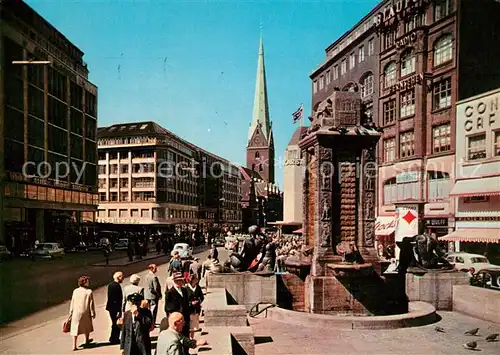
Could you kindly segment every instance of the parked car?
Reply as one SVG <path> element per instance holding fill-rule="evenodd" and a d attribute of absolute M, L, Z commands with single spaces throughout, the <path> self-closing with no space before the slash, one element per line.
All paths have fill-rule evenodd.
<path fill-rule="evenodd" d="M 127 250 L 129 245 L 129 239 L 125 238 L 122 238 L 118 240 L 118 241 L 115 245 L 115 250 Z"/>
<path fill-rule="evenodd" d="M 457 253 L 451 253 L 446 256 L 446 260 L 453 264 L 456 269 L 460 271 L 467 271 L 474 268 L 474 273 L 484 269 L 496 268 L 500 269 L 500 266 L 495 265 L 491 264 L 487 258 L 482 255 L 459 252 Z"/>
<path fill-rule="evenodd" d="M 65 247 L 64 249 L 65 253 L 72 252 L 87 252 L 88 250 L 87 246 L 84 242 L 80 242 L 80 243 L 72 247 Z"/>
<path fill-rule="evenodd" d="M 175 251 L 179 252 L 179 255 L 182 259 L 191 258 L 193 252 L 191 247 L 186 243 L 176 243 L 173 248 L 171 252 L 172 257 Z"/>
<path fill-rule="evenodd" d="M 491 289 L 500 290 L 500 269 L 483 269 L 478 272 L 471 277 L 470 284 L 473 286 L 487 288 Z"/>
<path fill-rule="evenodd" d="M 215 245 L 217 247 L 224 247 L 225 243 L 225 238 L 223 237 L 215 237 L 213 241 L 213 245 Z"/>
<path fill-rule="evenodd" d="M 49 259 L 62 258 L 64 255 L 64 250 L 60 246 L 58 243 L 41 243 L 32 251 L 31 256 L 33 259 L 38 257 L 43 258 L 51 258 Z"/>
<path fill-rule="evenodd" d="M 0 260 L 10 260 L 11 258 L 11 253 L 7 248 L 6 246 L 2 245 L 0 245 Z"/>
<path fill-rule="evenodd" d="M 111 243 L 109 239 L 104 237 L 100 239 L 99 243 L 99 247 L 102 248 L 106 248 L 111 246 Z"/>

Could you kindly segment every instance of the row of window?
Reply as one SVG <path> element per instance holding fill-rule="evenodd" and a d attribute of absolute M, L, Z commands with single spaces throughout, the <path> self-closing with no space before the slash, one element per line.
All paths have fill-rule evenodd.
<path fill-rule="evenodd" d="M 445 152 L 451 150 L 451 127 L 449 122 L 432 128 L 432 153 L 436 153 Z M 408 158 L 414 156 L 415 152 L 415 135 L 413 130 L 400 133 L 399 138 L 399 159 Z M 389 163 L 395 161 L 397 156 L 396 149 L 396 137 L 391 137 L 393 138 L 384 139 L 383 144 L 383 159 L 385 163 Z"/>
<path fill-rule="evenodd" d="M 500 131 L 492 131 L 492 149 L 488 149 L 488 141 L 486 133 L 479 134 L 472 136 L 467 137 L 467 160 L 478 160 L 487 158 L 492 157 L 500 157 Z"/>
<path fill-rule="evenodd" d="M 6 197 L 37 200 L 42 201 L 49 201 L 67 203 L 97 205 L 97 195 L 93 194 L 69 190 L 66 190 L 34 185 L 29 185 L 25 184 L 9 182 L 5 184 L 4 191 Z"/>
<path fill-rule="evenodd" d="M 409 200 L 420 200 L 420 195 L 421 182 L 417 181 L 413 182 L 399 183 L 396 182 L 396 177 L 385 181 L 383 188 L 383 205 L 389 205 L 398 202 Z M 428 172 L 427 188 L 428 200 L 432 202 L 441 201 L 447 199 L 449 195 L 451 187 L 448 174 L 441 172 Z"/>
<path fill-rule="evenodd" d="M 432 104 L 433 110 L 445 109 L 446 108 L 451 107 L 452 101 L 452 87 L 451 78 L 446 78 L 434 84 L 432 94 Z M 415 89 L 410 89 L 399 94 L 399 118 L 406 118 L 414 115 L 416 107 L 415 100 Z M 382 116 L 384 125 L 395 123 L 397 116 L 396 107 L 397 109 L 396 98 L 391 98 L 383 103 L 383 107 Z"/>

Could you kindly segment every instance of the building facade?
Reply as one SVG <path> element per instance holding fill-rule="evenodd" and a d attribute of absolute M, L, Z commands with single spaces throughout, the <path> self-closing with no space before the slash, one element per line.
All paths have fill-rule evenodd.
<path fill-rule="evenodd" d="M 387 0 L 380 3 L 356 25 L 326 50 L 327 60 L 311 75 L 313 114 L 324 106 L 324 102 L 333 90 L 359 91 L 364 103 L 365 118 L 383 129 L 383 135 L 377 147 L 378 175 L 378 192 L 376 234 L 381 240 L 394 234 L 396 205 L 404 204 L 418 206 L 427 229 L 439 236 L 445 236 L 454 229 L 455 201 L 448 196 L 454 183 L 455 165 L 455 102 L 500 87 L 500 73 L 495 58 L 500 57 L 500 22 L 490 15 L 499 11 L 500 3 L 494 0 L 428 0 L 392 1 Z"/>
<path fill-rule="evenodd" d="M 494 1 L 446 0 L 397 2 L 386 1 L 377 13 L 374 26 L 378 33 L 380 69 L 378 125 L 384 129 L 383 137 L 379 143 L 379 196 L 378 211 L 379 219 L 393 219 L 396 204 L 406 203 L 423 205 L 423 220 L 428 229 L 439 237 L 448 234 L 453 228 L 454 200 L 449 197 L 450 190 L 454 183 L 455 161 L 455 103 L 462 98 L 482 92 L 500 84 L 500 74 L 494 63 L 494 58 L 500 54 L 498 35 L 500 24 L 488 14 L 499 10 L 500 3 Z"/>
<path fill-rule="evenodd" d="M 256 224 L 264 227 L 269 222 L 274 222 L 282 218 L 282 195 L 275 183 L 275 156 L 273 132 L 269 112 L 264 54 L 263 40 L 261 35 L 260 41 L 254 102 L 252 119 L 248 133 L 248 138 L 246 150 L 246 167 L 241 167 L 240 171 L 243 179 L 242 186 L 242 196 L 241 205 L 243 209 L 243 228 Z"/>
<path fill-rule="evenodd" d="M 303 181 L 305 168 L 301 153 L 301 150 L 298 144 L 301 138 L 308 128 L 304 127 L 298 127 L 295 131 L 285 151 L 285 161 L 283 169 L 283 221 L 285 225 L 289 223 L 294 223 L 298 226 L 302 225 L 303 217 L 303 205 L 302 182 Z"/>
<path fill-rule="evenodd" d="M 455 250 L 482 254 L 486 252 L 491 257 L 496 256 L 496 260 L 489 260 L 498 264 L 500 255 L 500 93 L 500 89 L 457 102 L 456 107 L 456 127 L 455 184 L 449 195 L 456 200 L 455 207 L 455 224 L 456 230 L 443 239 L 454 243 Z"/>
<path fill-rule="evenodd" d="M 88 68 L 83 59 L 84 53 L 74 45 L 62 34 L 26 4 L 22 1 L 1 1 L 0 9 L 0 184 L 3 188 L 0 192 L 0 241 L 18 251 L 32 246 L 35 240 L 63 242 L 68 247 L 81 241 L 80 233 L 91 235 L 90 231 L 81 225 L 85 222 L 92 222 L 97 208 L 97 87 L 88 81 Z"/>
<path fill-rule="evenodd" d="M 99 196 L 98 221 L 104 223 L 112 223 L 122 225 L 138 225 L 162 228 L 175 225 L 187 229 L 205 229 L 214 225 L 241 224 L 241 210 L 239 206 L 241 178 L 236 167 L 226 160 L 216 156 L 184 140 L 153 122 L 139 122 L 118 124 L 99 129 Z"/>

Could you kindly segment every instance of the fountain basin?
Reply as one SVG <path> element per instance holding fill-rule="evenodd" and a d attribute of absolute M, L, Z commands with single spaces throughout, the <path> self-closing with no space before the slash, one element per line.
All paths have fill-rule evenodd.
<path fill-rule="evenodd" d="M 326 329 L 332 328 L 343 329 L 393 329 L 420 326 L 432 323 L 438 320 L 435 307 L 425 302 L 416 301 L 409 303 L 409 312 L 403 314 L 383 316 L 350 316 L 334 315 L 316 314 L 289 310 L 278 307 L 268 309 L 266 318 L 284 323 Z"/>
<path fill-rule="evenodd" d="M 333 276 L 341 278 L 342 277 L 363 277 L 368 276 L 372 273 L 374 269 L 372 264 L 370 263 L 357 264 L 353 263 L 330 263 L 326 265 L 328 269 L 332 272 Z"/>

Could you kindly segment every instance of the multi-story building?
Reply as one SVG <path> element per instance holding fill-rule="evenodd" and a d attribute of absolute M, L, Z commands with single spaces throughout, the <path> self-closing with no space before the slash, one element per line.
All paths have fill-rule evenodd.
<path fill-rule="evenodd" d="M 500 83 L 500 73 L 495 59 L 500 55 L 500 38 L 496 35 L 500 30 L 500 22 L 490 15 L 499 11 L 500 3 L 494 0 L 421 0 L 401 1 L 385 0 L 378 5 L 355 26 L 327 49 L 327 60 L 312 74 L 313 112 L 330 96 L 332 90 L 358 90 L 363 100 L 373 88 L 373 122 L 384 129 L 383 136 L 378 145 L 378 197 L 376 234 L 380 237 L 393 235 L 395 225 L 394 216 L 397 204 L 417 205 L 428 229 L 440 237 L 453 229 L 454 206 L 448 195 L 454 181 L 455 127 L 455 102 L 498 87 Z M 365 70 L 373 73 L 373 87 L 370 80 L 363 81 Z M 363 62 L 362 52 L 361 47 L 371 52 Z"/>
<path fill-rule="evenodd" d="M 492 0 L 446 0 L 385 2 L 376 16 L 375 27 L 379 34 L 378 38 L 380 49 L 379 116 L 378 125 L 385 129 L 379 145 L 379 216 L 394 216 L 395 204 L 406 203 L 423 205 L 421 216 L 430 230 L 438 236 L 446 235 L 453 227 L 448 220 L 454 216 L 453 200 L 448 197 L 454 181 L 455 141 L 455 104 L 458 100 L 500 87 L 500 75 L 496 59 L 500 54 L 500 22 L 490 15 L 500 10 L 500 2 Z"/>
<path fill-rule="evenodd" d="M 160 227 L 175 225 L 192 229 L 216 223 L 220 225 L 229 222 L 234 223 L 241 219 L 240 207 L 234 201 L 239 201 L 238 193 L 241 180 L 238 175 L 233 175 L 234 166 L 227 161 L 203 150 L 177 136 L 153 122 L 138 122 L 118 124 L 99 129 L 99 201 L 98 218 L 99 222 L 127 225 L 134 224 L 143 226 Z"/>
<path fill-rule="evenodd" d="M 304 162 L 302 158 L 301 150 L 298 144 L 302 136 L 306 133 L 307 128 L 301 126 L 296 129 L 291 138 L 285 152 L 285 160 L 283 170 L 283 226 L 286 229 L 294 229 L 290 232 L 296 231 L 302 225 L 303 217 L 303 198 L 302 183 L 304 176 L 305 169 Z"/>
<path fill-rule="evenodd" d="M 455 224 L 456 230 L 442 239 L 454 243 L 454 250 L 483 254 L 485 251 L 495 265 L 500 262 L 500 89 L 498 89 L 457 102 L 456 109 L 455 183 L 449 195 L 456 199 L 455 208 Z"/>
<path fill-rule="evenodd" d="M 374 17 L 381 5 L 379 5 L 336 41 L 326 48 L 326 59 L 310 76 L 312 83 L 312 110 L 314 115 L 321 103 L 338 90 L 345 91 L 356 91 L 360 93 L 362 100 L 362 111 L 364 115 L 363 119 L 376 121 L 378 112 L 379 50 L 378 36 L 374 27 Z"/>
<path fill-rule="evenodd" d="M 97 87 L 88 81 L 88 68 L 83 59 L 83 52 L 23 1 L 0 1 L 0 188 L 0 243 L 5 242 L 19 250 L 32 246 L 34 241 L 58 241 L 70 246 L 81 240 L 71 237 L 82 231 L 80 222 L 93 221 L 97 205 L 97 147 L 96 143 L 97 123 Z"/>

